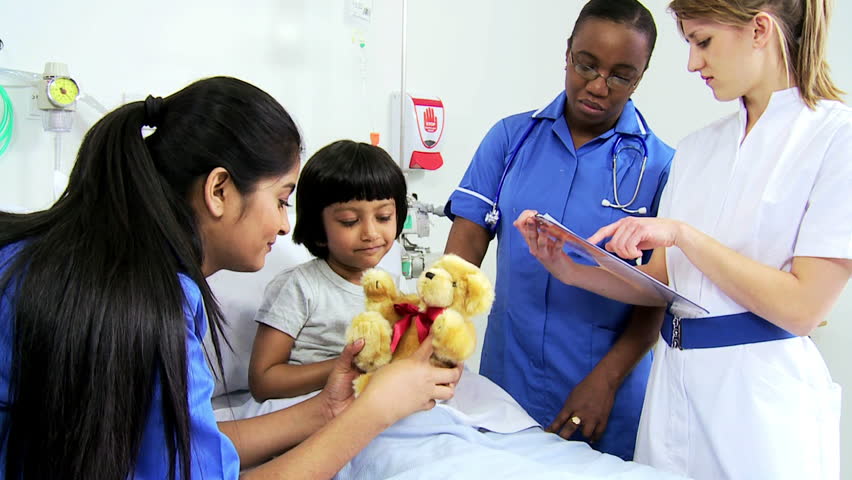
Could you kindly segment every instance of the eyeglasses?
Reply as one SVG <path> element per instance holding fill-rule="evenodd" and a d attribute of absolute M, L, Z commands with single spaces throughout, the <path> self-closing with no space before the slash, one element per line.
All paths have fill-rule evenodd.
<path fill-rule="evenodd" d="M 585 64 L 575 62 L 573 58 L 573 52 L 569 50 L 569 59 L 574 66 L 575 72 L 588 82 L 592 81 L 603 76 L 595 68 Z M 636 80 L 635 78 L 628 78 L 617 75 L 610 75 L 604 79 L 606 84 L 611 90 L 622 91 L 629 89 L 633 85 Z"/>

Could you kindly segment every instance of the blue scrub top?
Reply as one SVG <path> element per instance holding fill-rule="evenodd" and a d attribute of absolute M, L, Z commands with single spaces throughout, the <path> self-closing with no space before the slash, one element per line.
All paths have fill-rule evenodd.
<path fill-rule="evenodd" d="M 523 238 L 512 223 L 525 208 L 548 213 L 585 238 L 598 229 L 629 214 L 600 204 L 604 198 L 614 202 L 612 176 L 612 146 L 622 136 L 622 145 L 639 145 L 630 135 L 642 135 L 647 145 L 647 163 L 636 201 L 628 208 L 646 207 L 650 215 L 655 215 L 674 152 L 643 125 L 631 99 L 613 128 L 576 150 L 564 116 L 566 97 L 564 92 L 536 114 L 537 122 L 508 171 L 499 200 L 500 220 L 498 227 L 496 297 L 488 321 L 479 371 L 509 392 L 544 427 L 553 421 L 574 387 L 589 374 L 595 365 L 605 356 L 626 327 L 631 307 L 565 284 L 553 278 L 530 253 Z M 484 217 L 489 212 L 510 152 L 530 123 L 533 111 L 507 117 L 493 126 L 480 145 L 458 188 L 450 197 L 445 210 L 452 219 L 457 215 L 487 228 Z M 651 359 L 649 354 L 637 365 L 618 391 L 604 436 L 594 447 L 628 460 L 632 457 Z M 618 198 L 624 203 L 632 197 L 638 181 L 642 159 L 635 150 L 626 150 L 617 159 Z M 583 439 L 579 431 L 574 438 Z"/>
<path fill-rule="evenodd" d="M 184 306 L 187 322 L 186 329 L 188 365 L 188 400 L 191 441 L 191 478 L 237 479 L 239 475 L 239 457 L 231 441 L 219 431 L 211 403 L 214 382 L 203 351 L 202 344 L 207 325 L 206 316 L 200 291 L 197 285 L 181 273 L 180 278 L 186 301 Z M 149 412 L 135 471 L 130 478 L 137 479 L 168 479 L 169 463 L 163 428 L 162 396 L 159 379 L 155 379 L 154 395 L 151 408 Z M 14 291 L 9 288 L 0 297 L 0 426 L 5 427 L 8 409 L 10 405 L 9 390 L 10 370 L 13 341 L 12 332 Z M 21 247 L 21 242 L 0 249 L 0 277 L 10 261 Z M 5 437 L 0 450 L 0 478 L 5 467 L 7 444 Z"/>

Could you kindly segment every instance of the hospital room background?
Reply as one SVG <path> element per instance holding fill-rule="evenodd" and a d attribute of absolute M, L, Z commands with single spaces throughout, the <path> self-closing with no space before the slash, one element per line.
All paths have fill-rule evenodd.
<path fill-rule="evenodd" d="M 164 96 L 201 77 L 226 74 L 252 82 L 278 99 L 296 119 L 305 136 L 305 158 L 334 139 L 347 138 L 369 142 L 371 132 L 379 133 L 379 143 L 399 159 L 396 129 L 402 120 L 405 131 L 411 121 L 398 113 L 398 92 L 404 91 L 416 98 L 440 99 L 444 107 L 440 151 L 444 163 L 438 170 L 408 170 L 409 191 L 418 194 L 406 248 L 395 248 L 391 261 L 404 273 L 436 258 L 442 251 L 451 223 L 436 214 L 460 179 L 486 130 L 505 115 L 540 108 L 563 88 L 565 42 L 583 1 L 575 0 L 263 0 L 248 2 L 205 0 L 126 2 L 98 0 L 28 2 L 0 0 L 0 82 L 6 93 L 0 106 L 0 119 L 8 118 L 0 135 L 0 210 L 32 211 L 50 205 L 71 168 L 83 133 L 106 111 L 149 94 Z M 666 8 L 667 0 L 642 0 L 656 18 L 659 36 L 650 67 L 634 97 L 656 134 L 673 146 L 690 132 L 738 108 L 735 103 L 718 103 L 698 77 L 686 71 L 687 48 Z M 841 451 L 852 452 L 852 293 L 848 286 L 826 324 L 812 333 L 837 382 L 843 386 Z M 852 68 L 849 52 L 852 47 L 852 1 L 837 0 L 830 31 L 828 57 L 836 84 L 852 93 Z M 69 76 L 78 84 L 80 94 L 71 113 L 42 110 L 37 100 L 46 68 L 56 75 Z M 842 455 L 841 478 L 852 478 L 852 455 Z M 495 247 L 491 249 L 482 266 L 493 280 Z M 487 323 L 484 316 L 476 319 L 481 341 Z M 478 369 L 478 350 L 467 364 L 474 370 Z M 849 192 L 838 192 L 838 201 L 850 201 Z"/>

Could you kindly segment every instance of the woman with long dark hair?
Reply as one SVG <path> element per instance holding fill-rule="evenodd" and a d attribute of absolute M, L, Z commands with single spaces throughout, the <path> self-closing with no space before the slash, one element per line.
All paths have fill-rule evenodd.
<path fill-rule="evenodd" d="M 290 231 L 286 209 L 299 172 L 300 134 L 288 113 L 270 95 L 238 79 L 219 77 L 201 80 L 164 99 L 152 97 L 120 107 L 100 120 L 84 137 L 67 189 L 51 209 L 29 214 L 0 213 L 0 429 L 5 478 L 125 479 L 130 478 L 236 478 L 241 467 L 265 463 L 250 473 L 298 474 L 315 478 L 330 477 L 378 433 L 399 418 L 449 397 L 461 371 L 428 366 L 428 341 L 412 360 L 386 368 L 357 401 L 352 396 L 351 381 L 357 374 L 350 361 L 362 342 L 347 346 L 321 395 L 292 408 L 246 421 L 215 423 L 210 400 L 214 382 L 201 345 L 204 332 L 210 328 L 218 360 L 223 318 L 205 278 L 218 270 L 258 271 L 277 237 Z M 156 131 L 145 139 L 142 126 L 154 127 Z"/>

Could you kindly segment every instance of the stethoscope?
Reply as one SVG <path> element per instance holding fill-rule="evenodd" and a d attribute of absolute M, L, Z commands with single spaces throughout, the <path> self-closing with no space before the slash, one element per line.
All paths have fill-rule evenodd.
<path fill-rule="evenodd" d="M 647 162 L 647 146 L 643 135 L 627 134 L 618 134 L 611 151 L 612 161 L 612 177 L 614 201 L 604 198 L 601 202 L 601 206 L 623 210 L 626 213 L 643 215 L 647 213 L 647 207 L 640 207 L 636 209 L 630 209 L 638 196 Z M 618 156 L 628 150 L 634 150 L 642 157 L 642 161 L 638 181 L 630 201 L 622 204 L 618 197 L 617 170 Z M 489 202 L 492 206 L 491 210 L 485 214 L 485 223 L 494 231 L 500 219 L 500 213 L 498 207 L 499 200 L 506 177 L 514 162 L 520 149 L 538 122 L 538 112 L 535 112 L 523 133 L 510 151 L 509 159 L 504 168 L 493 202 Z M 637 110 L 636 112 L 637 118 L 645 131 L 647 131 L 645 120 Z M 624 143 L 626 136 L 637 141 L 638 145 Z"/>

